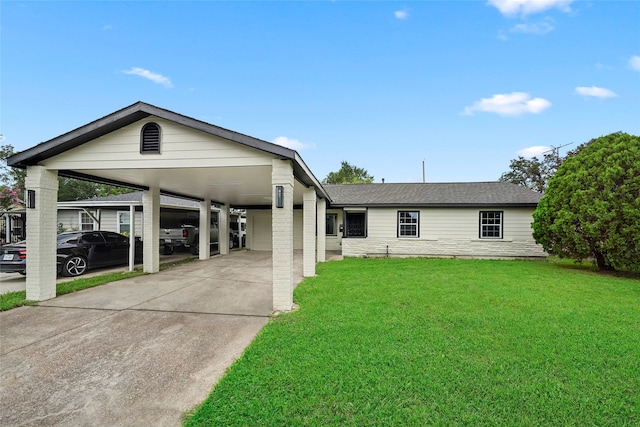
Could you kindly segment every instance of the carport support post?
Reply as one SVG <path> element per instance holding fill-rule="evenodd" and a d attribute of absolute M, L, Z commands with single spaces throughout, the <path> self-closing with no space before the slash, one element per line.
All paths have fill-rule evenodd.
<path fill-rule="evenodd" d="M 315 188 L 312 187 L 305 190 L 303 196 L 303 277 L 315 277 L 316 253 L 316 195 Z"/>
<path fill-rule="evenodd" d="M 219 217 L 218 218 L 219 227 L 218 248 L 221 255 L 229 255 L 229 242 L 230 224 L 229 205 L 220 205 Z"/>
<path fill-rule="evenodd" d="M 158 187 L 153 187 L 143 192 L 143 270 L 147 273 L 155 273 L 159 271 L 159 255 L 160 223 L 160 195 Z"/>
<path fill-rule="evenodd" d="M 317 252 L 316 256 L 317 262 L 325 262 L 326 258 L 326 199 L 317 198 L 317 237 L 316 235 L 317 242 Z"/>
<path fill-rule="evenodd" d="M 294 182 L 292 161 L 274 159 L 272 165 L 272 264 L 273 310 L 278 311 L 291 311 L 293 304 L 293 186 Z M 277 191 L 278 186 L 282 186 L 282 196 L 283 208 L 276 207 Z"/>
<path fill-rule="evenodd" d="M 211 213 L 211 199 L 206 199 L 200 202 L 199 223 L 199 260 L 205 260 L 210 258 L 210 241 Z"/>
<path fill-rule="evenodd" d="M 135 242 L 136 231 L 135 224 L 135 205 L 131 204 L 129 211 L 130 220 L 129 241 L 130 246 L 129 249 L 129 271 L 134 271 L 135 265 L 135 251 L 136 247 Z"/>
<path fill-rule="evenodd" d="M 51 299 L 56 296 L 56 280 L 57 268 L 56 263 L 57 241 L 56 237 L 57 231 L 57 207 L 58 177 L 57 170 L 48 170 L 42 166 L 28 166 L 25 182 L 25 189 L 35 192 L 34 206 L 27 206 L 26 225 L 27 239 L 27 254 L 26 299 L 40 301 Z"/>

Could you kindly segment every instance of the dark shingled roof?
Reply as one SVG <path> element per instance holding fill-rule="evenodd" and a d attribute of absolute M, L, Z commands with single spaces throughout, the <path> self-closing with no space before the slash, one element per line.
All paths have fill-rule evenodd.
<path fill-rule="evenodd" d="M 67 203 L 80 205 L 85 204 L 96 205 L 100 203 L 105 203 L 113 204 L 119 202 L 125 204 L 136 203 L 142 203 L 143 193 L 141 190 L 136 192 L 132 192 L 116 195 L 97 197 L 87 199 L 65 202 Z M 188 208 L 199 208 L 199 202 L 190 200 L 166 195 L 160 194 L 160 205 L 183 207 Z"/>
<path fill-rule="evenodd" d="M 403 183 L 323 185 L 332 200 L 331 207 L 368 206 L 375 207 L 396 206 L 417 207 L 421 206 L 436 207 L 462 207 L 493 206 L 535 207 L 542 196 L 536 192 L 511 183 L 501 182 L 472 182 L 468 183 Z"/>

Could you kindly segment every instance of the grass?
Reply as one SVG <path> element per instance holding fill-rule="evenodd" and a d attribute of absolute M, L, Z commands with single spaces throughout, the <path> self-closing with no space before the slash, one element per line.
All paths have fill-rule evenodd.
<path fill-rule="evenodd" d="M 205 402 L 186 417 L 185 425 L 255 426 L 288 425 L 391 426 L 401 425 L 472 426 L 640 426 L 640 280 L 598 274 L 587 268 L 561 263 L 435 259 L 347 259 L 318 265 L 318 276 L 304 281 L 294 292 L 300 310 L 273 318 L 222 379 Z"/>
<path fill-rule="evenodd" d="M 106 273 L 101 275 L 77 278 L 56 284 L 56 296 L 60 296 L 66 294 L 98 286 L 115 281 L 131 278 L 146 274 L 140 268 L 133 271 Z M 16 292 L 10 292 L 0 295 L 0 311 L 5 311 L 25 305 L 35 305 L 38 301 L 30 301 L 26 299 L 26 291 L 18 291 Z M 197 258 L 189 257 L 188 258 L 166 263 L 160 265 L 160 271 L 168 269 L 191 262 Z"/>

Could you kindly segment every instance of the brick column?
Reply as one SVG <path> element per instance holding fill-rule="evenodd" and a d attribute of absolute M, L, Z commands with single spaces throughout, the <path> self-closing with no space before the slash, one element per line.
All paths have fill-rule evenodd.
<path fill-rule="evenodd" d="M 200 202 L 199 223 L 199 242 L 194 242 L 191 244 L 199 244 L 199 260 L 205 260 L 210 258 L 210 245 L 211 215 L 211 199 L 206 199 Z"/>
<path fill-rule="evenodd" d="M 143 271 L 149 273 L 155 273 L 159 271 L 159 255 L 160 223 L 160 197 L 159 188 L 153 187 L 148 190 L 143 192 Z"/>
<path fill-rule="evenodd" d="M 221 255 L 229 255 L 229 243 L 230 223 L 229 206 L 225 204 L 220 206 L 219 219 L 219 251 Z"/>
<path fill-rule="evenodd" d="M 273 309 L 277 311 L 290 311 L 293 306 L 293 189 L 294 179 L 291 161 L 285 160 L 273 160 L 272 170 L 272 258 L 273 270 L 272 274 L 273 282 Z M 283 199 L 284 205 L 281 209 L 276 207 L 276 186 L 283 186 Z"/>
<path fill-rule="evenodd" d="M 305 190 L 303 197 L 303 277 L 311 277 L 315 276 L 316 255 L 316 227 L 317 223 L 316 218 L 316 210 L 317 206 L 316 201 L 316 195 L 315 188 L 312 187 Z"/>
<path fill-rule="evenodd" d="M 317 241 L 317 262 L 325 262 L 326 258 L 326 199 L 317 198 L 317 235 L 316 237 Z"/>
<path fill-rule="evenodd" d="M 42 166 L 28 166 L 25 182 L 25 188 L 35 192 L 35 203 L 33 208 L 26 208 L 27 256 L 26 299 L 40 301 L 51 299 L 56 296 L 56 278 L 57 270 L 56 263 L 57 241 L 56 237 L 57 231 L 57 204 L 58 178 L 56 170 L 51 171 Z"/>

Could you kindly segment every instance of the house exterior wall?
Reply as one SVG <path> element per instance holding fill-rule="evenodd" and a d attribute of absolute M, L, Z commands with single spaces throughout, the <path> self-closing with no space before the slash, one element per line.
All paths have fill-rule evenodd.
<path fill-rule="evenodd" d="M 533 208 L 369 208 L 367 214 L 367 238 L 342 238 L 342 252 L 344 256 L 420 256 L 467 257 L 488 258 L 518 258 L 543 257 L 547 256 L 540 245 L 536 244 L 532 236 L 531 227 Z M 480 211 L 503 211 L 503 237 L 499 239 L 483 239 L 479 238 L 480 228 Z M 398 237 L 398 211 L 419 211 L 419 237 Z"/>
<path fill-rule="evenodd" d="M 247 224 L 247 248 L 252 250 L 267 251 L 272 251 L 272 225 L 271 210 L 250 210 L 246 212 Z M 303 210 L 295 209 L 293 213 L 294 220 L 293 237 L 294 250 L 302 250 L 303 246 Z"/>
<path fill-rule="evenodd" d="M 57 215 L 58 231 L 61 227 L 68 231 L 75 231 L 80 230 L 80 214 L 81 210 L 75 209 L 59 209 Z M 118 232 L 117 215 L 118 212 L 130 212 L 126 209 L 113 210 L 101 208 L 99 213 L 100 221 L 100 230 L 107 231 Z M 141 237 L 142 233 L 142 212 L 136 212 L 135 217 L 135 232 L 137 237 Z M 96 210 L 92 209 L 88 209 L 94 216 L 97 215 Z"/>
<path fill-rule="evenodd" d="M 263 155 L 257 150 L 181 125 L 152 116 L 112 132 L 45 161 L 46 168 L 63 170 L 100 169 L 132 169 L 149 167 L 149 155 L 140 153 L 140 131 L 145 124 L 152 122 L 160 124 L 162 134 L 161 155 L 153 159 L 153 168 L 188 168 L 222 166 L 271 166 L 272 156 Z"/>

